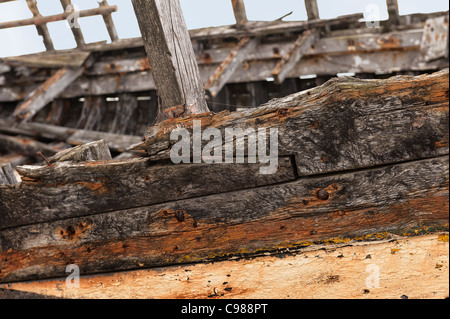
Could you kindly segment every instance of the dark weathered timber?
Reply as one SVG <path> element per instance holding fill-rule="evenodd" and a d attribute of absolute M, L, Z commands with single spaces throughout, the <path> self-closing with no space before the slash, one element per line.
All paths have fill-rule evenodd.
<path fill-rule="evenodd" d="M 11 127 L 11 124 L 4 120 L 0 119 L 0 131 L 6 133 L 27 136 L 37 138 L 41 138 L 59 141 L 64 141 L 69 144 L 76 145 L 80 145 L 104 139 L 111 150 L 118 152 L 124 152 L 131 146 L 139 143 L 143 140 L 141 136 L 124 135 L 104 132 L 94 131 L 75 129 L 51 125 L 39 123 L 27 123 L 21 124 L 16 127 Z"/>
<path fill-rule="evenodd" d="M 319 87 L 269 102 L 260 108 L 231 113 L 223 112 L 215 115 L 205 114 L 164 122 L 149 129 L 145 142 L 135 148 L 145 150 L 152 160 L 169 159 L 171 146 L 178 141 L 170 141 L 170 134 L 173 129 L 180 126 L 192 131 L 193 120 L 202 121 L 202 130 L 213 127 L 221 129 L 224 137 L 224 128 L 279 128 L 279 155 L 289 155 L 296 154 L 298 173 L 302 176 L 347 170 L 444 155 L 448 154 L 449 133 L 448 122 L 449 117 L 448 102 L 448 69 L 436 73 L 417 77 L 409 76 L 399 76 L 384 80 L 362 80 L 349 77 L 334 79 Z"/>
<path fill-rule="evenodd" d="M 63 276 L 67 264 L 77 264 L 87 274 L 183 263 L 202 262 L 251 254 L 306 246 L 322 240 L 343 242 L 348 238 L 356 237 L 362 240 L 369 238 L 371 233 L 388 232 L 400 234 L 411 227 L 448 227 L 449 183 L 449 156 L 436 158 L 341 174 L 303 178 L 294 182 L 174 202 L 124 211 L 27 226 L 0 231 L 0 283 Z M 327 198 L 321 198 L 321 192 L 327 192 Z"/>
<path fill-rule="evenodd" d="M 89 67 L 93 63 L 93 59 L 88 58 L 83 66 L 78 68 L 72 69 L 63 68 L 59 70 L 53 75 L 47 79 L 44 83 L 35 90 L 29 94 L 23 102 L 19 104 L 14 112 L 14 116 L 21 122 L 26 122 L 32 119 L 35 114 L 60 95 L 67 87 L 84 73 L 85 68 Z"/>
<path fill-rule="evenodd" d="M 23 180 L 19 187 L 0 188 L 0 229 L 22 225 L 89 215 L 201 196 L 291 181 L 295 179 L 294 167 L 290 158 L 280 158 L 277 172 L 272 175 L 260 175 L 260 167 L 265 164 L 212 164 L 154 165 L 146 159 L 89 162 L 85 163 L 58 162 L 48 167 L 22 166 L 16 168 Z"/>
<path fill-rule="evenodd" d="M 206 103 L 205 94 L 194 52 L 184 19 L 179 0 L 132 0 L 143 38 L 144 44 L 161 101 L 161 105 L 158 119 L 163 120 L 180 116 L 185 116 L 209 111 Z"/>
<path fill-rule="evenodd" d="M 60 298 L 49 296 L 33 293 L 21 291 L 0 288 L 0 299 L 18 300 L 22 300 L 27 299 L 25 300 L 34 299 L 60 299 Z"/>
<path fill-rule="evenodd" d="M 82 145 L 60 152 L 48 159 L 49 163 L 64 162 L 64 161 L 75 162 L 100 161 L 105 161 L 112 160 L 111 154 L 109 148 L 104 140 L 100 140 Z"/>
<path fill-rule="evenodd" d="M 234 14 L 236 21 L 237 26 L 239 27 L 243 27 L 248 22 L 244 1 L 242 0 L 231 0 Z"/>
<path fill-rule="evenodd" d="M 400 17 L 399 12 L 398 1 L 396 0 L 386 0 L 389 17 L 389 19 L 388 20 L 391 25 L 398 25 L 400 22 Z"/>

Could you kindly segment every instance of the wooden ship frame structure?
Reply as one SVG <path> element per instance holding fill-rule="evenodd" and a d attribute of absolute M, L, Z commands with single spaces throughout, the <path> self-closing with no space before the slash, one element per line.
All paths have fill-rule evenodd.
<path fill-rule="evenodd" d="M 0 29 L 34 24 L 45 45 L 47 52 L 0 59 L 0 297 L 7 298 L 400 298 L 448 298 L 449 94 L 449 31 L 448 12 L 399 16 L 397 0 L 387 0 L 388 21 L 360 22 L 364 14 L 353 14 L 332 19 L 320 19 L 317 0 L 305 0 L 309 21 L 248 21 L 243 0 L 232 0 L 236 25 L 187 31 L 178 0 L 132 0 L 143 38 L 119 39 L 111 14 L 119 9 L 101 0 L 99 7 L 78 12 L 80 17 L 102 15 L 111 43 L 85 43 L 81 28 L 71 28 L 78 48 L 56 51 L 46 24 L 67 19 L 74 11 L 69 10 L 55 16 L 41 16 L 37 0 L 26 0 L 34 18 L 0 23 Z M 193 132 L 193 120 L 201 123 L 202 129 L 216 128 L 223 132 L 228 128 L 277 128 L 279 133 L 278 171 L 270 175 L 260 175 L 261 163 L 175 164 L 170 160 L 171 132 L 181 127 Z M 82 275 L 76 288 L 67 284 L 67 266 L 75 265 Z M 71 5 L 71 0 L 60 0 L 64 9 Z"/>

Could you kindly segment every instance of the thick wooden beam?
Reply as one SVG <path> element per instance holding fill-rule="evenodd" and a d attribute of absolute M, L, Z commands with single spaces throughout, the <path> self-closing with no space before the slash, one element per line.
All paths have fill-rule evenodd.
<path fill-rule="evenodd" d="M 308 30 L 301 34 L 296 41 L 293 46 L 277 65 L 275 69 L 272 72 L 274 79 L 277 84 L 282 84 L 286 78 L 303 57 L 311 48 L 318 40 L 319 36 L 319 30 L 314 29 L 312 30 Z"/>
<path fill-rule="evenodd" d="M 205 85 L 205 89 L 211 97 L 215 97 L 229 81 L 238 67 L 242 65 L 243 62 L 250 53 L 254 51 L 258 43 L 258 39 L 246 37 L 239 41 L 239 42 L 231 51 L 225 59 L 210 77 Z"/>
<path fill-rule="evenodd" d="M 158 117 L 160 121 L 171 118 L 207 112 L 209 111 L 206 101 L 205 94 L 193 48 L 180 5 L 179 0 L 133 0 L 134 7 L 144 41 L 144 45 L 149 59 L 161 103 Z"/>
<path fill-rule="evenodd" d="M 318 0 L 305 0 L 305 5 L 307 13 L 308 19 L 309 20 L 313 20 L 320 19 L 318 6 L 317 1 Z"/>
<path fill-rule="evenodd" d="M 7 150 L 5 151 L 16 153 L 27 156 L 32 157 L 36 159 L 41 159 L 37 152 L 42 152 L 45 156 L 51 156 L 55 154 L 59 151 L 61 151 L 56 148 L 48 145 L 47 144 L 30 139 L 11 136 L 0 134 L 0 149 Z"/>
<path fill-rule="evenodd" d="M 236 19 L 236 23 L 238 27 L 242 27 L 246 25 L 248 21 L 245 7 L 244 0 L 231 0 L 235 18 Z"/>

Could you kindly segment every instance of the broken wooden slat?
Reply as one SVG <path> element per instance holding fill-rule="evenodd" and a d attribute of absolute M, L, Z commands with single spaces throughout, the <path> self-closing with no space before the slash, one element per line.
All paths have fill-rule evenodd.
<path fill-rule="evenodd" d="M 250 52 L 254 51 L 255 48 L 259 40 L 246 37 L 239 41 L 235 48 L 233 48 L 227 57 L 215 71 L 208 81 L 205 85 L 205 89 L 211 97 L 215 97 L 221 90 L 230 79 L 233 75 L 236 70 L 243 62 Z"/>
<path fill-rule="evenodd" d="M 313 20 L 320 19 L 318 6 L 317 1 L 318 0 L 305 0 L 305 6 L 307 13 L 308 20 Z"/>
<path fill-rule="evenodd" d="M 245 26 L 248 21 L 244 2 L 243 0 L 231 0 L 235 18 L 236 19 L 236 23 L 238 27 L 242 27 Z"/>
<path fill-rule="evenodd" d="M 409 76 L 399 76 L 384 80 L 364 80 L 347 77 L 330 80 L 323 86 L 272 101 L 256 109 L 232 113 L 223 112 L 215 115 L 205 114 L 159 124 L 149 129 L 145 142 L 135 148 L 145 150 L 152 160 L 170 159 L 170 148 L 177 142 L 170 140 L 170 133 L 176 128 L 181 126 L 192 132 L 193 120 L 202 121 L 202 130 L 212 127 L 219 128 L 222 132 L 226 128 L 279 128 L 279 154 L 290 156 L 293 152 L 298 153 L 297 159 L 298 173 L 302 175 L 311 175 L 392 163 L 448 154 L 449 141 L 448 118 L 448 69 L 433 74 L 415 77 Z M 386 139 L 393 142 L 386 144 Z"/>
<path fill-rule="evenodd" d="M 74 162 L 97 161 L 105 161 L 112 160 L 111 154 L 109 148 L 104 140 L 100 140 L 82 145 L 60 152 L 48 159 L 49 163 L 63 162 L 68 161 Z"/>
<path fill-rule="evenodd" d="M 372 233 L 381 234 L 387 232 L 403 234 L 412 228 L 448 227 L 448 180 L 448 156 L 394 165 L 355 172 L 302 179 L 294 182 L 161 204 L 152 206 L 85 217 L 59 221 L 4 230 L 0 232 L 1 243 L 0 262 L 0 282 L 10 282 L 64 276 L 65 267 L 69 264 L 76 264 L 87 274 L 188 263 L 214 261 L 258 253 L 298 248 L 322 241 L 329 243 L 348 241 L 352 238 L 369 239 Z M 321 197 L 320 192 L 327 192 L 328 198 Z M 61 203 L 62 208 L 69 209 L 65 204 Z M 230 178 L 235 175 L 228 170 Z M 49 215 L 42 210 L 40 215 Z M 51 181 L 59 185 L 59 180 Z M 29 209 L 21 212 L 27 214 Z"/>
<path fill-rule="evenodd" d="M 161 101 L 160 111 L 157 119 L 161 120 L 193 114 L 208 112 L 205 95 L 192 45 L 180 5 L 179 0 L 132 0 L 143 37 L 144 44 Z"/>
<path fill-rule="evenodd" d="M 421 53 L 418 60 L 421 62 L 427 62 L 435 60 L 439 58 L 444 58 L 448 52 L 449 34 L 449 15 L 439 17 L 427 20 L 425 24 L 422 38 L 420 47 Z"/>
<path fill-rule="evenodd" d="M 35 17 L 28 19 L 14 21 L 0 22 L 0 29 L 11 28 L 32 25 L 40 25 L 52 22 L 61 21 L 67 19 L 73 12 L 65 12 L 63 13 L 49 16 Z M 111 6 L 109 7 L 105 7 L 83 10 L 79 11 L 79 17 L 86 17 L 104 14 L 107 13 L 111 13 L 117 11 L 117 6 Z M 70 0 L 60 0 L 65 2 L 70 4 Z M 68 7 L 63 5 L 64 9 Z"/>
<path fill-rule="evenodd" d="M 91 52 L 80 51 L 65 51 L 61 52 L 59 51 L 40 53 L 42 54 L 34 54 L 10 57 L 5 58 L 5 62 L 13 66 L 25 66 L 33 68 L 78 68 L 83 66 L 91 54 Z"/>
<path fill-rule="evenodd" d="M 301 34 L 293 46 L 277 65 L 275 69 L 271 72 L 277 84 L 282 84 L 286 78 L 288 74 L 290 74 L 292 70 L 295 66 L 317 41 L 319 36 L 319 30 L 308 30 Z"/>
<path fill-rule="evenodd" d="M 292 252 L 210 263 L 198 263 L 180 267 L 179 265 L 154 269 L 140 269 L 131 271 L 81 276 L 79 289 L 73 289 L 66 286 L 66 278 L 5 284 L 0 286 L 6 290 L 6 297 L 11 295 L 9 288 L 24 293 L 41 294 L 48 298 L 93 299 L 249 299 L 327 299 L 331 297 L 345 299 L 399 299 L 407 297 L 411 299 L 443 299 L 448 297 L 449 272 L 447 271 L 448 255 L 448 234 L 439 233 L 424 236 L 402 237 L 390 240 L 387 235 L 385 240 L 373 240 L 362 243 L 350 242 L 339 244 L 308 247 Z M 173 317 L 179 313 L 179 308 L 173 308 Z M 380 269 L 380 278 L 373 276 Z M 166 315 L 170 316 L 171 310 L 165 309 Z"/>
<path fill-rule="evenodd" d="M 11 165 L 11 163 L 6 163 L 8 164 L 0 164 L 0 185 L 13 185 L 18 183 L 18 182 L 15 176 L 14 171 Z"/>
<path fill-rule="evenodd" d="M 64 68 L 59 70 L 49 78 L 39 87 L 31 93 L 29 95 L 23 103 L 19 104 L 14 112 L 14 116 L 23 123 L 32 119 L 34 115 L 57 97 L 74 81 L 83 74 L 85 68 L 92 64 L 93 60 L 89 58 L 81 68 L 71 69 Z"/>
<path fill-rule="evenodd" d="M 260 175 L 261 164 L 245 164 L 153 165 L 146 159 L 139 159 L 106 162 L 102 161 L 88 164 L 56 163 L 50 167 L 21 166 L 16 169 L 22 177 L 21 189 L 0 189 L 0 228 L 64 219 L 141 206 L 212 194 L 268 185 L 295 179 L 292 161 L 288 158 L 280 158 L 278 171 L 272 175 Z"/>
<path fill-rule="evenodd" d="M 46 24 L 35 25 L 39 35 L 43 36 L 43 41 L 47 51 L 53 51 L 54 47 L 53 42 L 51 38 Z M 27 4 L 34 17 L 42 17 L 37 7 L 37 0 L 27 0 Z"/>

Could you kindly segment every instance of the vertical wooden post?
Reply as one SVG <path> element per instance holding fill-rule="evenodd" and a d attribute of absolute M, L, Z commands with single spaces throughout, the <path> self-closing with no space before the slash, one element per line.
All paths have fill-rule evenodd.
<path fill-rule="evenodd" d="M 85 44 L 85 42 L 83 34 L 80 28 L 72 27 L 71 30 L 74 36 L 78 48 L 80 48 L 84 46 Z M 71 0 L 60 0 L 62 7 L 63 5 L 63 10 L 66 11 L 69 5 L 72 5 Z"/>
<path fill-rule="evenodd" d="M 394 25 L 398 25 L 399 23 L 399 16 L 398 1 L 396 0 L 387 0 L 387 6 L 389 17 L 389 24 Z"/>
<path fill-rule="evenodd" d="M 244 26 L 248 21 L 245 7 L 244 0 L 231 0 L 236 21 L 237 26 Z"/>
<path fill-rule="evenodd" d="M 305 0 L 305 5 L 307 13 L 308 19 L 309 20 L 311 20 L 320 19 L 318 6 L 317 1 L 318 0 Z"/>
<path fill-rule="evenodd" d="M 139 24 L 152 72 L 161 102 L 159 110 L 158 122 L 166 119 L 200 113 L 209 112 L 205 97 L 205 93 L 194 51 L 182 12 L 179 0 L 132 0 L 134 8 Z"/>

